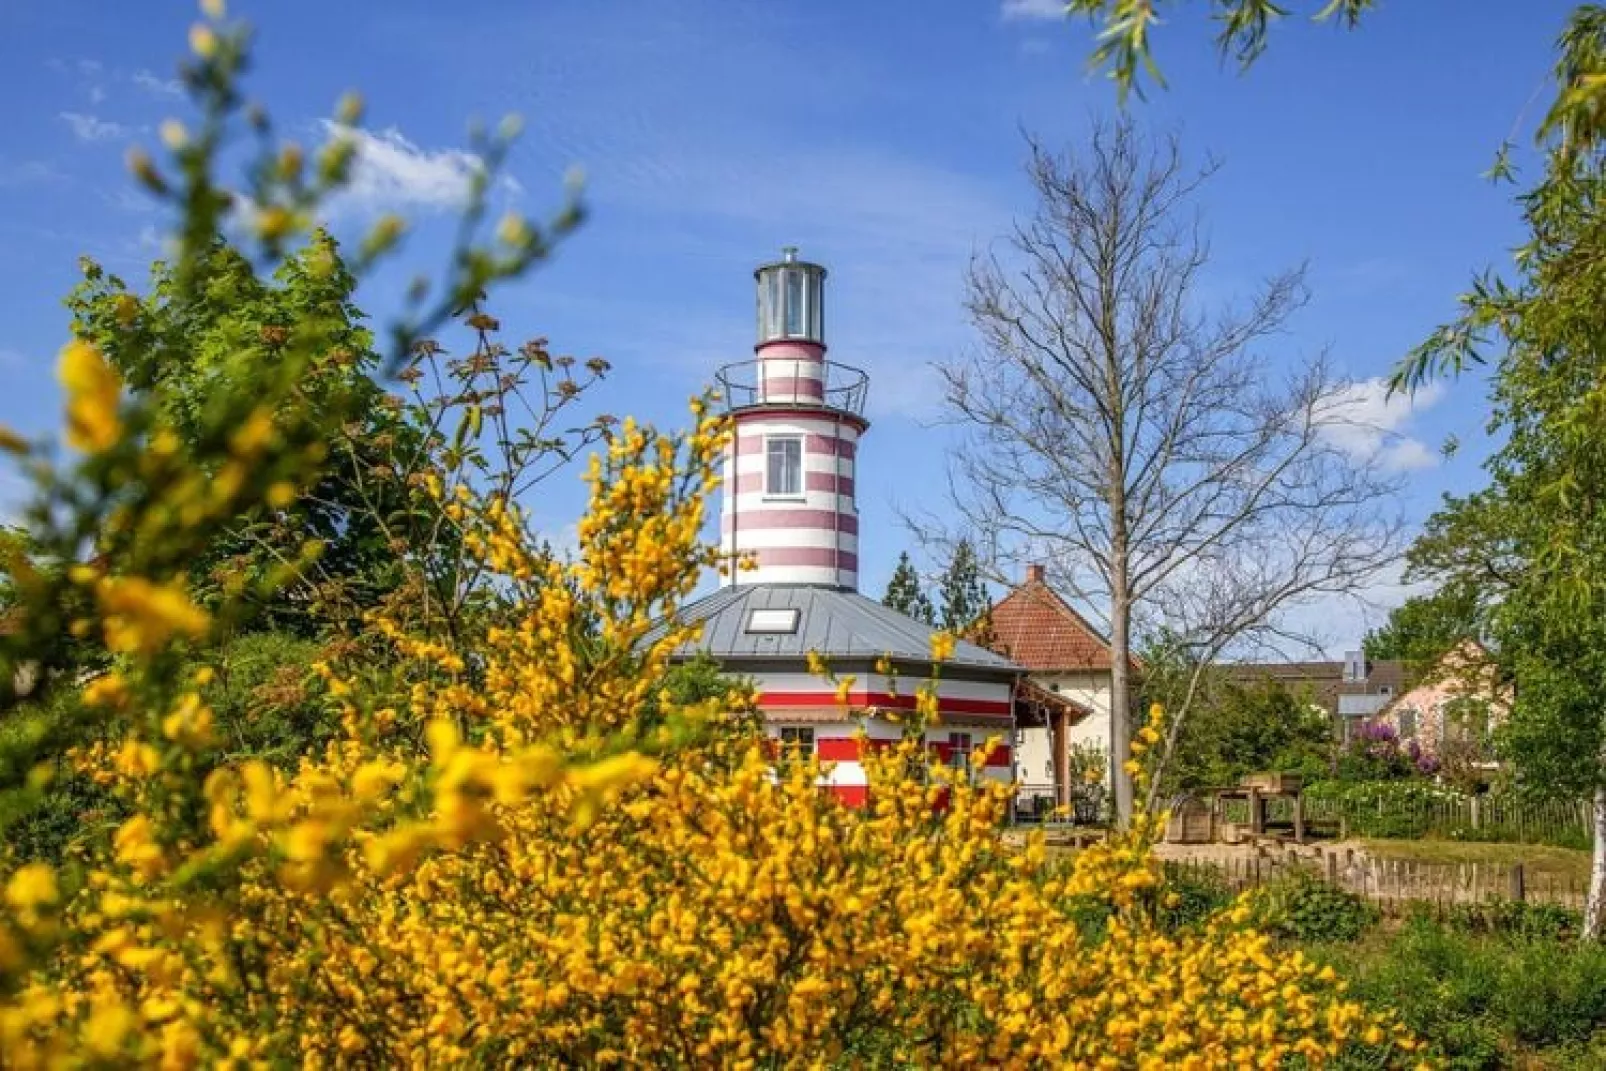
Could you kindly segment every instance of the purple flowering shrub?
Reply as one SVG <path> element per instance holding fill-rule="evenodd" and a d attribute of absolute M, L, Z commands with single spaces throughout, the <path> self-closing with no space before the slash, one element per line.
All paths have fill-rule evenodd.
<path fill-rule="evenodd" d="M 1438 770 L 1438 759 L 1423 750 L 1414 738 L 1402 744 L 1395 726 L 1384 722 L 1368 721 L 1358 726 L 1340 757 L 1338 773 L 1341 779 L 1353 781 L 1393 780 L 1433 776 Z"/>

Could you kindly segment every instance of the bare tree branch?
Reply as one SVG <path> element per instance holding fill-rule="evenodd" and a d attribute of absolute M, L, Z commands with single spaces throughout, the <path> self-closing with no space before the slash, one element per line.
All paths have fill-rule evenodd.
<path fill-rule="evenodd" d="M 1210 252 L 1192 202 L 1216 165 L 1187 169 L 1176 139 L 1148 140 L 1126 122 L 1095 128 L 1084 152 L 1057 155 L 1030 138 L 1028 172 L 1037 193 L 1036 212 L 970 266 L 967 303 L 977 345 L 940 368 L 948 420 L 962 429 L 962 445 L 951 454 L 949 482 L 958 524 L 906 517 L 925 541 L 950 542 L 960 530 L 988 554 L 995 579 L 1027 562 L 1042 563 L 1052 581 L 1108 623 L 1112 647 L 1112 752 L 1123 759 L 1131 739 L 1130 660 L 1135 636 L 1161 631 L 1208 662 L 1242 644 L 1283 631 L 1282 611 L 1320 596 L 1353 592 L 1398 558 L 1404 532 L 1388 505 L 1400 484 L 1372 458 L 1356 456 L 1334 432 L 1352 413 L 1343 403 L 1345 387 L 1321 357 L 1300 364 L 1264 353 L 1307 299 L 1303 267 L 1276 275 L 1240 305 L 1208 311 L 1200 291 Z M 1124 821 L 1133 810 L 1131 783 L 1115 766 L 1117 812 Z"/>

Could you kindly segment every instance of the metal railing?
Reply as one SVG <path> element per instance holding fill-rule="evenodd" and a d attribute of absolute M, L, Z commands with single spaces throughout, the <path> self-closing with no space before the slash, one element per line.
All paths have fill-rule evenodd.
<path fill-rule="evenodd" d="M 716 374 L 715 382 L 727 411 L 775 405 L 818 407 L 862 417 L 868 390 L 868 375 L 858 368 L 832 361 L 784 360 L 755 358 L 723 366 Z M 821 394 L 798 390 L 796 386 L 799 380 L 815 380 L 822 373 Z M 775 382 L 789 382 L 794 385 L 789 389 L 765 388 L 765 379 Z"/>

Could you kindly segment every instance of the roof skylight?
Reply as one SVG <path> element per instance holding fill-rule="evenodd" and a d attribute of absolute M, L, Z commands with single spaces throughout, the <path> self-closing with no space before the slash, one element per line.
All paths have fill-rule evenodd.
<path fill-rule="evenodd" d="M 750 611 L 745 630 L 749 634 L 791 635 L 797 632 L 800 619 L 800 610 L 796 608 L 759 608 Z"/>

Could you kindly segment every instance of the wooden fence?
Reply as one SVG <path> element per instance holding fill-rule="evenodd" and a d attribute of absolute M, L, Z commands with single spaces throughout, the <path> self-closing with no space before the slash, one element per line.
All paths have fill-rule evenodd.
<path fill-rule="evenodd" d="M 1586 847 L 1590 841 L 1592 824 L 1589 802 L 1563 800 L 1537 801 L 1490 795 L 1403 799 L 1381 794 L 1374 800 L 1339 798 L 1307 793 L 1303 801 L 1306 826 L 1324 827 L 1333 835 L 1415 839 L 1428 838 L 1546 844 Z M 1292 801 L 1275 797 L 1267 801 L 1268 821 L 1292 822 Z M 1247 801 L 1224 800 L 1227 820 L 1247 823 Z"/>
<path fill-rule="evenodd" d="M 1460 904 L 1478 904 L 1493 900 L 1510 900 L 1552 904 L 1581 911 L 1587 894 L 1587 878 L 1550 871 L 1535 871 L 1524 864 L 1496 865 L 1485 863 L 1436 864 L 1405 860 L 1377 859 L 1351 850 L 1288 852 L 1167 860 L 1166 869 L 1175 873 L 1217 877 L 1235 892 L 1258 886 L 1298 867 L 1373 901 L 1390 914 L 1403 913 L 1413 905 L 1445 907 Z"/>

